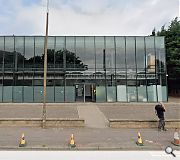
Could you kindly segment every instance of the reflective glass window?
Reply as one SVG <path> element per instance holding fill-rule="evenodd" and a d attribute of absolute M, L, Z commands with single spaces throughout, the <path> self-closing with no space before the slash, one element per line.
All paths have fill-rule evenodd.
<path fill-rule="evenodd" d="M 35 66 L 36 70 L 40 70 L 43 71 L 44 65 L 44 37 L 35 37 L 35 58 L 34 56 Z"/>
<path fill-rule="evenodd" d="M 94 41 L 94 37 L 85 37 L 85 56 L 86 54 L 85 59 L 85 63 L 87 66 L 88 72 L 91 71 L 89 72 L 94 72 L 95 68 L 95 50 Z"/>
<path fill-rule="evenodd" d="M 127 71 L 128 73 L 136 70 L 135 54 L 135 38 L 133 37 L 126 37 L 126 59 Z"/>
<path fill-rule="evenodd" d="M 85 59 L 86 55 L 85 48 L 85 44 L 84 37 L 76 37 L 76 47 L 75 45 L 76 49 L 76 55 L 75 59 L 76 71 L 83 71 L 87 70 L 87 64 L 85 64 Z"/>
<path fill-rule="evenodd" d="M 66 57 L 65 53 L 66 55 L 65 42 L 65 37 L 55 37 L 55 44 L 56 42 L 55 47 L 55 68 L 59 68 L 61 71 L 65 66 L 65 55 Z"/>
<path fill-rule="evenodd" d="M 5 70 L 10 70 L 12 71 L 14 67 L 14 37 L 5 37 L 5 51 L 4 60 Z"/>
<path fill-rule="evenodd" d="M 4 37 L 0 37 L 0 69 L 2 69 L 3 64 L 3 60 L 4 46 Z"/>
<path fill-rule="evenodd" d="M 121 71 L 125 71 L 126 66 L 125 63 L 125 38 L 123 37 L 115 37 L 116 51 L 116 68 L 118 73 L 119 71 L 119 69 L 124 69 Z"/>
<path fill-rule="evenodd" d="M 105 43 L 106 49 L 105 47 L 106 55 L 106 68 L 108 69 L 112 68 L 110 69 L 115 69 L 115 46 L 114 37 L 105 37 Z"/>
<path fill-rule="evenodd" d="M 48 71 L 52 71 L 54 67 L 55 61 L 55 37 L 48 37 L 48 43 L 47 58 L 47 69 Z"/>
<path fill-rule="evenodd" d="M 32 68 L 34 68 L 34 37 L 25 37 L 25 56 L 24 67 L 26 71 L 27 69 L 32 71 Z"/>
<path fill-rule="evenodd" d="M 65 52 L 66 58 L 66 68 L 67 72 L 69 70 L 73 71 L 72 70 L 76 71 L 74 70 L 76 70 L 75 67 L 75 61 L 76 57 L 75 50 L 75 37 L 66 37 L 66 48 Z"/>
<path fill-rule="evenodd" d="M 96 68 L 100 68 L 103 69 L 104 64 L 104 60 L 103 55 L 104 57 L 103 50 L 105 49 L 104 42 L 104 37 L 95 37 L 95 42 L 96 56 Z"/>

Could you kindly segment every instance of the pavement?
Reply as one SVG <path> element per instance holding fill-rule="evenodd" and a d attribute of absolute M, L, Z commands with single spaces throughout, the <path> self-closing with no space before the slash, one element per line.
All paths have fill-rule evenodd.
<path fill-rule="evenodd" d="M 77 146 L 75 150 L 160 150 L 164 149 L 168 145 L 172 145 L 171 142 L 173 139 L 174 130 L 169 130 L 166 132 L 158 132 L 157 129 L 122 129 L 118 128 L 114 129 L 108 127 L 108 119 L 140 119 L 144 120 L 149 119 L 157 119 L 157 118 L 154 112 L 154 107 L 156 103 L 70 103 L 64 104 L 47 104 L 47 118 L 81 118 L 85 119 L 85 128 L 48 128 L 44 129 L 36 127 L 0 127 L 0 150 L 62 150 L 69 150 L 68 146 L 68 142 L 72 133 L 74 134 Z M 42 104 L 37 103 L 31 104 L 22 104 L 0 103 L 0 118 L 42 118 Z M 167 110 L 166 115 L 166 119 L 180 119 L 180 107 L 179 98 L 177 98 L 176 101 L 174 99 L 165 104 Z M 18 144 L 22 133 L 25 133 L 25 137 L 27 141 L 27 147 L 23 148 L 19 148 Z M 141 134 L 144 142 L 144 146 L 137 146 L 134 141 L 137 141 L 137 133 L 139 130 Z M 180 147 L 173 146 L 177 151 Z"/>
<path fill-rule="evenodd" d="M 74 134 L 74 139 L 77 147 L 73 150 L 164 150 L 168 146 L 172 146 L 174 150 L 180 150 L 180 147 L 175 146 L 170 143 L 173 139 L 173 130 L 169 130 L 165 132 L 159 132 L 155 129 L 139 129 L 141 130 L 133 129 L 120 129 L 104 128 L 100 129 L 90 128 L 53 128 L 43 129 L 39 128 L 19 127 L 14 128 L 10 127 L 4 127 L 0 129 L 0 150 L 71 150 L 68 146 L 71 134 Z M 25 135 L 25 139 L 27 143 L 27 146 L 22 148 L 18 147 L 20 139 L 22 133 L 26 134 Z M 137 133 L 140 131 L 144 146 L 137 146 L 135 142 L 137 141 Z"/>

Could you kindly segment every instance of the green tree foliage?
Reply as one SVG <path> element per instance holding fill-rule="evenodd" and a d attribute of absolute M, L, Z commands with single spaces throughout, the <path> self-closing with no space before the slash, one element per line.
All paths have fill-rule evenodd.
<path fill-rule="evenodd" d="M 173 94 L 177 94 L 180 95 L 180 22 L 177 17 L 175 19 L 171 21 L 170 25 L 166 28 L 163 26 L 161 27 L 161 31 L 159 31 L 157 32 L 157 36 L 165 36 L 165 40 L 166 56 L 167 70 L 168 76 L 168 80 L 169 92 Z"/>

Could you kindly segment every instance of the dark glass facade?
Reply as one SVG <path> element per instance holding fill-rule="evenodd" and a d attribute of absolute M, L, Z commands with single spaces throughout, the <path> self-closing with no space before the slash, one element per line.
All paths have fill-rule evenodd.
<path fill-rule="evenodd" d="M 164 41 L 164 37 L 155 37 L 151 36 L 143 37 L 136 37 L 130 36 L 126 37 L 116 36 L 48 36 L 47 75 L 47 102 L 53 103 L 66 102 L 148 102 L 167 101 L 167 91 L 166 68 Z M 42 36 L 0 36 L 0 102 L 16 102 L 20 103 L 43 102 L 43 90 L 44 44 L 45 38 Z"/>

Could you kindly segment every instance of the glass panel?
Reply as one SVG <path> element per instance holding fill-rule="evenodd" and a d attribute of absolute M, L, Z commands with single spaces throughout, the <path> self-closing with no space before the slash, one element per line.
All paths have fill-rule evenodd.
<path fill-rule="evenodd" d="M 12 92 L 13 86 L 4 86 L 3 89 L 3 102 L 12 102 Z"/>
<path fill-rule="evenodd" d="M 0 70 L 2 68 L 3 64 L 3 60 L 4 46 L 4 37 L 0 37 Z"/>
<path fill-rule="evenodd" d="M 147 95 L 146 92 L 147 94 L 146 90 L 146 86 L 142 85 L 138 86 L 138 102 L 147 102 Z"/>
<path fill-rule="evenodd" d="M 145 72 L 145 66 L 146 68 L 145 63 L 146 58 L 145 55 L 145 50 L 144 46 L 145 48 L 144 43 L 144 37 L 136 37 L 136 56 L 137 68 L 137 72 Z"/>
<path fill-rule="evenodd" d="M 154 42 L 154 37 L 145 37 L 146 49 L 146 55 L 147 67 L 146 65 L 147 69 L 147 72 L 150 73 L 155 73 L 155 61 L 156 57 L 155 57 Z"/>
<path fill-rule="evenodd" d="M 156 102 L 157 101 L 156 90 L 156 85 L 149 85 L 151 86 L 147 86 L 148 97 L 148 101 L 151 102 Z"/>
<path fill-rule="evenodd" d="M 106 47 L 105 52 L 106 50 L 106 67 L 107 69 L 112 68 L 110 69 L 115 69 L 115 48 L 114 41 L 114 37 L 105 37 L 105 43 Z"/>
<path fill-rule="evenodd" d="M 64 102 L 64 86 L 56 86 L 55 89 L 55 102 Z"/>
<path fill-rule="evenodd" d="M 35 66 L 36 70 L 40 70 L 43 71 L 44 67 L 44 37 L 35 37 L 35 58 L 34 56 L 35 62 Z"/>
<path fill-rule="evenodd" d="M 163 86 L 161 87 L 162 91 L 162 101 L 166 101 L 167 103 L 167 86 Z"/>
<path fill-rule="evenodd" d="M 126 57 L 127 71 L 128 73 L 132 73 L 131 72 L 136 70 L 135 54 L 135 38 L 133 37 L 126 37 Z"/>
<path fill-rule="evenodd" d="M 24 86 L 24 102 L 27 103 L 29 102 L 33 102 L 33 87 L 31 86 Z"/>
<path fill-rule="evenodd" d="M 14 86 L 13 89 L 13 101 L 16 102 L 22 102 L 23 90 L 23 86 Z"/>
<path fill-rule="evenodd" d="M 59 68 L 59 69 L 64 67 L 65 61 L 62 60 L 65 58 L 66 49 L 65 51 L 65 37 L 56 37 L 56 43 L 55 50 L 56 48 L 55 55 L 55 68 Z"/>
<path fill-rule="evenodd" d="M 43 86 L 34 86 L 34 102 L 41 102 L 42 104 L 43 100 Z"/>
<path fill-rule="evenodd" d="M 65 89 L 65 102 L 75 102 L 75 86 L 66 86 Z"/>
<path fill-rule="evenodd" d="M 106 102 L 106 90 L 105 86 L 96 86 L 96 102 Z"/>
<path fill-rule="evenodd" d="M 4 59 L 5 71 L 12 71 L 14 67 L 14 37 L 5 37 L 5 55 Z"/>
<path fill-rule="evenodd" d="M 157 72 L 160 73 L 164 73 L 165 71 L 165 56 L 164 41 L 164 37 L 155 37 L 156 54 L 156 60 Z"/>
<path fill-rule="evenodd" d="M 47 86 L 47 94 L 46 101 L 49 102 L 54 102 L 54 86 Z"/>
<path fill-rule="evenodd" d="M 126 85 L 118 85 L 117 88 L 117 101 L 122 102 L 127 102 L 127 96 L 126 89 Z"/>
<path fill-rule="evenodd" d="M 75 59 L 76 71 L 83 71 L 87 70 L 87 64 L 85 64 L 85 59 L 86 55 L 85 50 L 85 46 L 84 37 L 76 37 L 76 57 Z"/>
<path fill-rule="evenodd" d="M 134 86 L 129 86 L 127 87 L 128 93 L 128 102 L 136 102 L 137 100 L 137 96 L 136 87 Z"/>
<path fill-rule="evenodd" d="M 33 67 L 34 69 L 34 37 L 25 37 L 25 59 L 24 63 L 25 67 L 25 71 L 26 71 L 30 70 L 31 71 Z"/>
<path fill-rule="evenodd" d="M 116 46 L 116 65 L 117 71 L 118 73 L 118 68 L 123 68 L 124 73 L 125 71 L 125 67 L 126 69 L 125 62 L 125 38 L 123 37 L 115 37 L 116 41 L 115 40 Z"/>
<path fill-rule="evenodd" d="M 53 37 L 48 37 L 48 43 L 47 58 L 47 70 L 49 71 L 53 71 L 55 60 L 55 38 Z"/>
<path fill-rule="evenodd" d="M 85 63 L 87 66 L 88 72 L 91 71 L 89 72 L 94 72 L 95 68 L 95 54 L 94 37 L 85 37 L 85 52 L 86 56 L 84 57 L 85 59 Z"/>
<path fill-rule="evenodd" d="M 103 50 L 105 49 L 104 42 L 104 37 L 95 37 L 95 41 L 96 55 L 96 68 L 101 68 L 102 70 L 104 65 Z"/>
<path fill-rule="evenodd" d="M 66 70 L 74 70 L 76 69 L 72 69 L 75 68 L 75 61 L 76 57 L 75 52 L 75 37 L 66 37 L 66 53 L 65 51 L 66 55 Z"/>
<path fill-rule="evenodd" d="M 16 72 L 18 68 L 18 71 L 22 71 L 23 70 L 24 58 L 24 37 L 15 37 L 15 70 Z"/>
<path fill-rule="evenodd" d="M 107 101 L 110 102 L 116 102 L 116 87 L 114 86 L 107 86 Z"/>
<path fill-rule="evenodd" d="M 2 90 L 3 90 L 3 87 L 2 84 L 0 85 L 0 102 L 2 102 Z M 1 82 L 2 83 L 2 82 Z"/>

